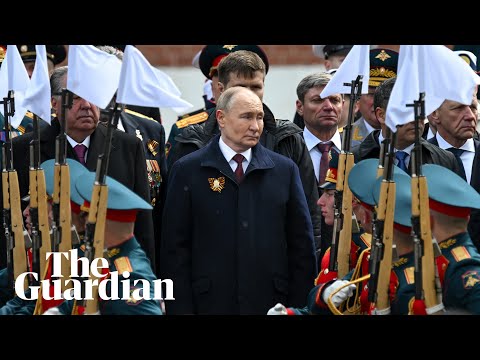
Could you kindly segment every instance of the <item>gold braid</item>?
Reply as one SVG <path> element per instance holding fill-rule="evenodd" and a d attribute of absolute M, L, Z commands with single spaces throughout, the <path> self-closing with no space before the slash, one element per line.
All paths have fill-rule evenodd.
<path fill-rule="evenodd" d="M 330 294 L 327 300 L 327 305 L 332 313 L 336 315 L 354 315 L 360 313 L 361 305 L 359 300 L 362 290 L 361 286 L 361 282 L 370 278 L 369 273 L 365 276 L 358 278 L 360 274 L 361 270 L 362 261 L 365 254 L 370 249 L 368 248 L 361 252 L 357 261 L 356 266 L 353 272 L 352 276 L 351 281 L 344 285 L 339 288 Z M 348 306 L 344 312 L 341 311 L 336 308 L 332 301 L 332 298 L 338 291 L 352 284 L 356 284 L 356 292 L 354 301 L 352 306 Z M 341 307 L 344 305 L 342 303 Z"/>

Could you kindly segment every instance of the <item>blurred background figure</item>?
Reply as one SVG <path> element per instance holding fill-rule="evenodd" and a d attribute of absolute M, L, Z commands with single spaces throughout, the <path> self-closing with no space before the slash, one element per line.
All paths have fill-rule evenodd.
<path fill-rule="evenodd" d="M 341 64 L 347 55 L 354 45 L 312 45 L 313 53 L 320 58 L 324 60 L 324 66 L 327 71 L 333 69 L 338 69 Z"/>

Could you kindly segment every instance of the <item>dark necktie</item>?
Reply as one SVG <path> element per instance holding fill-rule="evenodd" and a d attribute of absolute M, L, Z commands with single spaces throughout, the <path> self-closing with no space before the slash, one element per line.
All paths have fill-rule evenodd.
<path fill-rule="evenodd" d="M 408 153 L 403 151 L 396 151 L 395 156 L 398 160 L 397 166 L 401 169 L 408 173 L 408 168 L 406 165 L 406 158 L 408 155 Z"/>
<path fill-rule="evenodd" d="M 79 161 L 82 165 L 86 165 L 85 156 L 87 149 L 87 148 L 85 145 L 81 144 L 77 144 L 74 148 L 74 150 L 79 160 Z"/>
<path fill-rule="evenodd" d="M 333 144 L 330 140 L 328 142 L 317 144 L 317 147 L 321 153 L 320 167 L 319 172 L 319 178 L 318 180 L 320 185 L 324 184 L 326 175 L 329 165 L 329 161 L 328 154 Z"/>
<path fill-rule="evenodd" d="M 233 160 L 237 163 L 237 167 L 234 173 L 236 177 L 237 183 L 241 183 L 243 179 L 244 175 L 244 173 L 242 163 L 244 159 L 245 159 L 243 155 L 239 154 L 236 154 L 233 158 Z"/>
<path fill-rule="evenodd" d="M 447 150 L 454 154 L 454 155 L 456 158 L 460 168 L 460 174 L 464 180 L 467 180 L 465 170 L 461 156 L 465 150 L 452 147 L 445 149 Z"/>

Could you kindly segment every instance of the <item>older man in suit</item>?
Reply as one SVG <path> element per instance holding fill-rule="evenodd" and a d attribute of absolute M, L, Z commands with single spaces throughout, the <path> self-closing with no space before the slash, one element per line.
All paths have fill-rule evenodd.
<path fill-rule="evenodd" d="M 99 108 L 74 94 L 72 108 L 67 111 L 66 125 L 67 143 L 67 157 L 72 158 L 82 163 L 91 171 L 95 171 L 97 163 L 98 155 L 103 153 L 106 140 L 107 128 L 102 124 L 98 125 L 100 113 Z M 150 201 L 144 151 L 141 141 L 136 137 L 114 129 L 109 164 L 107 174 L 122 183 L 148 202 Z M 21 197 L 28 193 L 29 181 L 29 144 L 33 138 L 33 134 L 26 134 L 21 137 L 15 138 L 13 142 L 14 155 L 14 167 L 18 173 Z M 153 224 L 152 215 L 145 211 L 139 213 L 135 225 L 135 235 L 152 262 L 152 268 L 154 263 L 154 247 Z M 60 121 L 64 121 L 58 117 L 52 120 L 51 126 L 45 128 L 40 131 L 40 158 L 42 162 L 55 157 L 55 140 L 60 131 Z M 51 103 L 58 116 L 61 116 L 61 89 L 66 87 L 68 66 L 56 68 L 52 74 L 50 80 L 52 94 Z"/>
<path fill-rule="evenodd" d="M 213 138 L 205 147 L 178 160 L 170 171 L 166 202 L 169 211 L 164 213 L 162 239 L 162 278 L 171 278 L 175 285 L 175 301 L 167 303 L 167 314 L 265 314 L 272 304 L 280 302 L 294 306 L 303 305 L 314 280 L 316 268 L 312 224 L 297 165 L 292 160 L 267 149 L 259 143 L 263 127 L 264 110 L 260 98 L 249 89 L 242 87 L 233 87 L 223 92 L 217 102 L 216 115 L 221 133 Z"/>
<path fill-rule="evenodd" d="M 475 93 L 470 104 L 468 105 L 449 100 L 445 100 L 440 107 L 433 112 L 430 117 L 430 121 L 435 124 L 437 131 L 436 135 L 429 142 L 452 153 L 457 159 L 460 169 L 459 175 L 463 177 L 477 192 L 480 192 L 480 142 L 474 138 L 476 130 L 478 111 L 478 100 Z M 468 225 L 468 230 L 471 238 L 475 246 L 480 250 L 480 211 L 474 208 L 471 213 Z"/>

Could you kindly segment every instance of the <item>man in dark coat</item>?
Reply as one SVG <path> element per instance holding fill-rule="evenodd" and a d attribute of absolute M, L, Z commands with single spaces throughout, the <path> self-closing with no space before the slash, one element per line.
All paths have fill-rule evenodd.
<path fill-rule="evenodd" d="M 375 90 L 374 99 L 374 104 L 375 114 L 383 129 L 373 131 L 358 145 L 354 147 L 352 151 L 355 158 L 355 162 L 370 158 L 379 158 L 380 154 L 380 145 L 383 140 L 386 129 L 385 118 L 388 101 L 395 82 L 396 78 L 392 78 L 385 81 Z M 411 175 L 410 154 L 414 146 L 415 136 L 413 121 L 402 126 L 397 127 L 396 138 L 396 157 L 395 164 Z M 422 153 L 422 164 L 435 164 L 443 166 L 450 169 L 459 174 L 460 169 L 454 156 L 450 153 L 431 144 L 422 138 L 420 138 L 420 142 Z M 424 129 L 424 123 L 419 123 L 419 133 L 422 134 Z M 412 119 L 414 114 L 412 110 Z M 402 160 L 402 164 L 398 163 Z"/>
<path fill-rule="evenodd" d="M 460 169 L 459 175 L 471 185 L 476 191 L 480 193 L 480 142 L 474 138 L 478 119 L 478 99 L 474 96 L 471 103 L 468 105 L 449 100 L 445 100 L 440 107 L 433 112 L 430 117 L 430 121 L 435 124 L 437 131 L 434 137 L 428 141 L 440 148 L 452 153 L 458 162 Z M 480 211 L 477 209 L 472 209 L 468 226 L 468 231 L 475 246 L 480 250 Z"/>
<path fill-rule="evenodd" d="M 107 129 L 102 123 L 97 126 L 99 118 L 99 109 L 94 105 L 75 95 L 72 108 L 67 111 L 67 157 L 84 163 L 91 172 L 96 170 L 98 155 L 104 152 Z M 112 146 L 107 174 L 129 188 L 146 201 L 150 203 L 150 195 L 148 186 L 145 156 L 141 141 L 134 136 L 115 130 L 113 135 Z M 18 171 L 19 184 L 21 196 L 27 195 L 29 190 L 29 144 L 34 135 L 30 133 L 14 139 L 13 143 L 14 155 L 14 168 Z M 140 211 L 135 224 L 135 235 L 152 262 L 152 269 L 154 264 L 154 241 L 152 215 L 146 211 Z M 55 140 L 60 131 L 59 118 L 55 118 L 50 126 L 40 130 L 40 162 L 55 158 Z M 51 76 L 52 105 L 57 114 L 61 114 L 61 96 L 58 95 L 66 85 L 68 66 L 55 69 Z M 84 155 L 84 159 L 80 159 L 73 147 L 77 143 L 87 146 L 87 151 Z"/>
<path fill-rule="evenodd" d="M 313 166 L 308 149 L 302 136 L 302 130 L 290 121 L 277 119 L 264 103 L 263 108 L 264 114 L 264 129 L 259 142 L 268 149 L 292 159 L 298 166 L 313 225 L 317 252 L 321 252 L 321 214 L 316 203 L 319 197 Z M 218 65 L 219 87 L 222 91 L 234 86 L 243 86 L 252 90 L 263 100 L 266 65 L 260 56 L 251 51 L 239 50 L 230 54 L 222 59 Z M 176 137 L 177 142 L 168 155 L 169 163 L 173 164 L 182 157 L 205 146 L 218 132 L 218 126 L 214 110 L 204 123 L 191 125 L 185 128 L 182 134 Z"/>
<path fill-rule="evenodd" d="M 169 211 L 164 213 L 162 239 L 162 278 L 171 278 L 175 285 L 175 301 L 167 302 L 166 314 L 265 314 L 269 308 L 279 301 L 288 304 L 303 304 L 315 277 L 316 265 L 311 221 L 301 184 L 298 168 L 292 160 L 268 150 L 258 142 L 263 128 L 263 107 L 259 98 L 247 88 L 234 87 L 225 91 L 218 99 L 216 113 L 221 132 L 207 146 L 178 160 L 170 170 L 166 203 Z"/>

